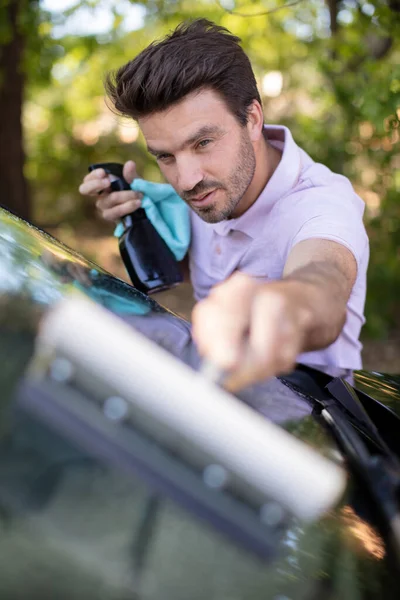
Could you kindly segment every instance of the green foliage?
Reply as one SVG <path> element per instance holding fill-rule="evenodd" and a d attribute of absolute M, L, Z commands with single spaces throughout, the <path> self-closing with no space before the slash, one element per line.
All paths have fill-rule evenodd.
<path fill-rule="evenodd" d="M 367 298 L 368 314 L 369 319 L 368 330 L 371 334 L 377 336 L 388 335 L 391 327 L 398 326 L 400 319 L 399 308 L 400 272 L 400 225 L 399 192 L 393 189 L 388 191 L 383 203 L 381 215 L 370 221 L 369 228 L 372 252 L 371 253 L 369 275 L 369 285 Z"/>
<path fill-rule="evenodd" d="M 58 40 L 53 36 L 54 26 L 65 23 L 83 7 L 97 7 L 103 0 L 83 0 L 62 14 L 48 14 L 36 0 L 21 0 L 20 26 L 26 37 L 27 49 L 24 65 L 28 80 L 24 120 L 27 156 L 26 174 L 33 190 L 36 221 L 43 223 L 77 223 L 94 217 L 93 205 L 79 196 L 77 188 L 90 162 L 135 159 L 142 176 L 155 180 L 160 176 L 140 137 L 134 142 L 134 126 L 111 112 L 105 105 L 102 81 L 106 73 L 131 59 L 151 41 L 164 35 L 185 18 L 205 16 L 225 26 L 241 38 L 259 80 L 270 70 L 283 72 L 284 82 L 281 97 L 264 97 L 265 121 L 285 123 L 292 129 L 295 139 L 313 158 L 350 177 L 359 193 L 367 202 L 367 218 L 371 241 L 371 257 L 367 306 L 367 333 L 384 336 L 391 327 L 399 325 L 400 270 L 397 266 L 400 240 L 400 219 L 398 161 L 400 89 L 400 13 L 396 11 L 396 2 L 373 0 L 330 0 L 328 5 L 315 0 L 285 3 L 280 0 L 198 0 L 146 0 L 145 26 L 136 31 L 126 32 L 123 18 L 115 6 L 112 26 L 107 34 L 80 36 L 70 34 Z M 0 49 L 7 39 L 7 23 L 1 17 L 9 0 L 0 0 Z M 329 5 L 337 8 L 337 21 L 329 26 Z M 235 13 L 252 14 L 246 18 Z"/>

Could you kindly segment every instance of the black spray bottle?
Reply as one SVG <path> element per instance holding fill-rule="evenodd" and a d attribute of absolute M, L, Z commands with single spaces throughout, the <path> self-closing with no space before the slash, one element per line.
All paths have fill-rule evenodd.
<path fill-rule="evenodd" d="M 158 292 L 175 286 L 183 281 L 179 265 L 170 249 L 164 240 L 159 234 L 147 217 L 144 209 L 140 208 L 121 219 L 125 230 L 119 238 L 119 248 L 122 259 L 134 286 L 139 290 L 147 294 Z M 123 165 L 118 163 L 97 163 L 89 166 L 89 171 L 102 167 L 109 176 L 111 181 L 110 187 L 113 191 L 130 190 L 130 186 L 123 176 Z"/>

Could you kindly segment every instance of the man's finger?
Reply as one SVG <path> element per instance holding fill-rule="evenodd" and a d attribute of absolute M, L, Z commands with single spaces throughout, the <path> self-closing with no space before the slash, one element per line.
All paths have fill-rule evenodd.
<path fill-rule="evenodd" d="M 261 380 L 271 375 L 277 375 L 290 370 L 295 362 L 301 347 L 301 341 L 298 324 L 295 320 L 293 313 L 284 296 L 271 285 L 260 290 L 253 302 L 251 324 L 249 339 L 249 346 L 251 354 L 255 357 L 253 374 L 257 380 Z"/>
<path fill-rule="evenodd" d="M 301 349 L 301 341 L 294 313 L 287 304 L 284 296 L 273 285 L 269 284 L 258 287 L 250 303 L 250 313 L 247 323 L 247 328 L 242 337 L 240 359 L 229 371 L 223 383 L 224 387 L 229 391 L 236 392 L 247 386 L 291 370 Z M 214 323 L 210 323 L 213 328 L 218 326 Z M 226 330 L 221 333 L 226 337 Z M 211 342 L 214 346 L 216 342 Z"/>
<path fill-rule="evenodd" d="M 250 385 L 267 379 L 289 369 L 297 353 L 293 352 L 293 342 L 290 336 L 288 337 L 282 322 L 283 317 L 281 298 L 271 293 L 264 303 L 253 301 L 249 330 L 245 343 L 241 359 L 236 369 L 231 372 L 224 382 L 224 387 L 230 391 L 235 392 Z"/>
<path fill-rule="evenodd" d="M 97 178 L 89 180 L 84 181 L 79 187 L 79 192 L 83 195 L 94 196 L 110 188 L 110 183 L 109 178 L 105 177 L 101 179 Z"/>
<path fill-rule="evenodd" d="M 86 174 L 83 181 L 90 181 L 94 179 L 102 179 L 106 177 L 107 176 L 105 170 L 101 168 L 98 168 Z"/>
<path fill-rule="evenodd" d="M 105 210 L 102 212 L 102 216 L 105 220 L 112 221 L 117 221 L 122 218 L 140 208 L 141 202 L 137 200 L 132 200 L 121 204 L 120 204 L 110 209 Z"/>
<path fill-rule="evenodd" d="M 243 336 L 246 329 L 246 320 L 232 318 L 232 315 L 219 305 L 215 300 L 208 299 L 195 306 L 192 317 L 193 329 L 193 335 L 198 347 L 200 354 L 216 364 L 219 368 L 229 370 L 236 367 L 239 362 Z"/>
<path fill-rule="evenodd" d="M 253 363 L 247 362 L 249 363 L 241 363 L 239 367 L 229 373 L 223 382 L 223 387 L 228 391 L 235 393 L 255 383 L 269 378 L 275 373 L 270 369 L 263 369 L 262 376 Z"/>
<path fill-rule="evenodd" d="M 120 191 L 116 192 L 113 192 L 103 197 L 99 198 L 96 202 L 96 206 L 100 211 L 104 211 L 120 205 L 126 204 L 128 202 L 135 201 L 140 202 L 143 195 L 141 193 L 132 191 Z"/>
<path fill-rule="evenodd" d="M 248 329 L 252 299 L 255 291 L 259 284 L 247 276 L 241 273 L 236 273 L 225 282 L 213 288 L 208 298 L 198 303 L 194 308 L 192 317 L 193 329 L 193 335 L 202 356 L 216 363 L 221 369 L 232 369 L 237 367 L 243 350 L 243 343 Z"/>
<path fill-rule="evenodd" d="M 125 180 L 129 183 L 132 183 L 134 179 L 138 177 L 138 175 L 136 169 L 136 164 L 131 159 L 124 164 L 123 169 L 123 176 Z"/>

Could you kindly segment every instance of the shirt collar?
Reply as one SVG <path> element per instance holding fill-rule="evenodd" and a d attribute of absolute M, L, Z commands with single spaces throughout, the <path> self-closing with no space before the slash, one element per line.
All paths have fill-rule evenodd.
<path fill-rule="evenodd" d="M 210 225 L 217 234 L 223 236 L 227 235 L 233 230 L 240 231 L 252 238 L 256 238 L 262 233 L 265 223 L 265 216 L 273 207 L 277 200 L 289 192 L 294 186 L 298 180 L 301 167 L 299 148 L 295 143 L 289 129 L 283 126 L 270 126 L 264 125 L 264 130 L 270 143 L 282 150 L 282 156 L 279 164 L 265 187 L 257 199 L 249 209 L 242 215 L 235 219 L 229 219 Z"/>

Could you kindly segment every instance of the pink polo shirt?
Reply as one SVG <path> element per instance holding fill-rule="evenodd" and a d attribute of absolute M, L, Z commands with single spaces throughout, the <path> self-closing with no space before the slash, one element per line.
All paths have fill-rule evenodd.
<path fill-rule="evenodd" d="M 355 193 L 348 179 L 332 172 L 326 166 L 315 162 L 295 143 L 289 130 L 282 126 L 264 126 L 270 143 L 283 152 L 280 163 L 256 202 L 241 217 L 213 224 L 205 223 L 191 210 L 192 240 L 190 250 L 190 263 L 191 279 L 197 301 L 207 296 L 212 286 L 228 278 L 234 271 L 239 270 L 265 282 L 280 279 L 288 256 L 292 248 L 301 241 L 312 238 L 321 238 L 335 241 L 347 247 L 353 254 L 357 262 L 358 270 L 357 278 L 347 305 L 347 320 L 339 338 L 331 345 L 323 350 L 304 353 L 298 357 L 298 362 L 314 365 L 321 368 L 361 369 L 361 344 L 358 337 L 364 321 L 364 309 L 366 290 L 366 277 L 369 255 L 369 244 L 363 221 L 364 203 Z"/>

